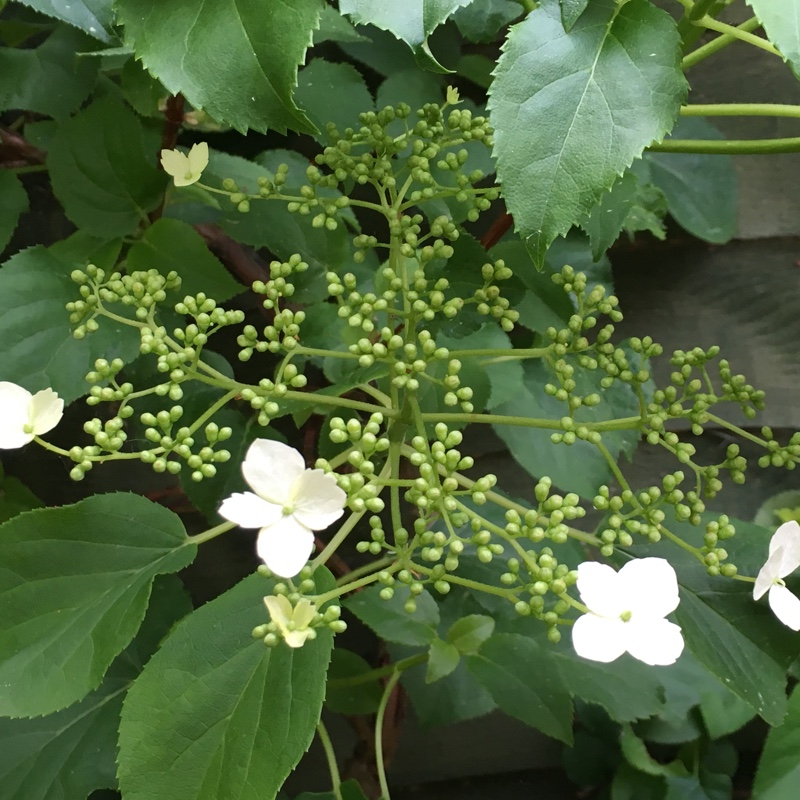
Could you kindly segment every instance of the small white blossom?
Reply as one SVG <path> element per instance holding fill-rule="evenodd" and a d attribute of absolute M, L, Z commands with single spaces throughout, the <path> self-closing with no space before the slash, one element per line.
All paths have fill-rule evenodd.
<path fill-rule="evenodd" d="M 313 603 L 302 597 L 294 608 L 288 598 L 282 595 L 265 597 L 264 602 L 272 620 L 278 628 L 283 639 L 289 647 L 298 648 L 302 646 L 308 638 L 313 638 L 316 634 L 309 626 L 316 614 L 316 609 Z"/>
<path fill-rule="evenodd" d="M 342 516 L 347 494 L 337 485 L 335 477 L 317 469 L 306 469 L 302 455 L 296 450 L 282 443 L 266 439 L 256 439 L 249 448 L 242 466 L 243 475 L 253 492 L 237 493 L 223 501 L 219 511 L 221 516 L 245 528 L 260 528 L 256 548 L 259 556 L 274 574 L 284 578 L 291 578 L 298 574 L 309 559 L 314 546 L 314 531 L 327 528 Z"/>
<path fill-rule="evenodd" d="M 33 394 L 22 387 L 10 382 L 2 381 L 0 385 L 0 449 L 12 449 L 19 448 L 33 440 L 35 436 L 44 434 L 56 427 L 63 415 L 64 403 L 53 390 L 48 388 Z"/>
<path fill-rule="evenodd" d="M 577 588 L 589 612 L 578 619 L 573 627 L 572 640 L 576 653 L 585 658 L 606 663 L 614 660 L 626 652 L 649 665 L 667 665 L 675 662 L 685 647 L 680 627 L 664 618 L 680 604 L 677 577 L 673 568 L 665 559 L 653 557 L 633 560 L 627 563 L 616 573 L 611 567 L 595 562 L 585 562 L 578 566 Z"/>
<path fill-rule="evenodd" d="M 770 540 L 768 558 L 758 574 L 753 593 L 754 599 L 758 600 L 768 592 L 768 603 L 778 619 L 793 630 L 800 631 L 800 599 L 786 588 L 783 579 L 800 567 L 800 525 L 795 521 L 789 521 L 779 527 Z"/>
<path fill-rule="evenodd" d="M 175 186 L 181 187 L 191 185 L 199 180 L 203 171 L 207 167 L 209 160 L 209 152 L 207 143 L 194 144 L 187 155 L 177 149 L 161 151 L 161 163 L 166 173 L 173 177 Z"/>

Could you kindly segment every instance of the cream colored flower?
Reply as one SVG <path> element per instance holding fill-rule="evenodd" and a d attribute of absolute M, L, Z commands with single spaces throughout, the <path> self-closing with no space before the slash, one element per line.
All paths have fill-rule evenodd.
<path fill-rule="evenodd" d="M 207 143 L 202 142 L 192 146 L 187 155 L 177 149 L 161 151 L 161 163 L 166 173 L 172 176 L 175 186 L 181 187 L 190 185 L 198 181 L 203 171 L 207 167 L 209 160 L 209 151 Z"/>
<path fill-rule="evenodd" d="M 680 627 L 664 618 L 679 605 L 677 577 L 673 568 L 665 559 L 651 557 L 629 561 L 616 573 L 611 567 L 595 562 L 585 562 L 578 566 L 577 588 L 589 612 L 578 619 L 573 627 L 572 640 L 576 653 L 585 658 L 606 663 L 614 660 L 626 652 L 649 665 L 668 665 L 675 662 L 685 647 Z"/>
<path fill-rule="evenodd" d="M 795 521 L 789 521 L 779 527 L 770 540 L 768 558 L 758 574 L 753 593 L 754 599 L 758 600 L 767 593 L 770 607 L 779 620 L 793 630 L 800 631 L 800 599 L 786 588 L 783 579 L 800 567 L 800 525 Z"/>
<path fill-rule="evenodd" d="M 0 449 L 12 449 L 19 448 L 33 440 L 35 436 L 46 433 L 56 427 L 63 415 L 64 401 L 52 390 L 48 388 L 33 394 L 14 383 L 3 381 L 0 385 Z"/>
<path fill-rule="evenodd" d="M 302 646 L 309 637 L 313 638 L 314 634 L 313 629 L 309 627 L 316 614 L 316 607 L 308 600 L 302 597 L 294 608 L 287 597 L 282 595 L 264 597 L 264 601 L 273 623 L 277 626 L 283 639 L 289 647 L 298 648 Z"/>
<path fill-rule="evenodd" d="M 242 466 L 242 473 L 253 492 L 237 493 L 224 500 L 219 510 L 221 516 L 245 528 L 260 528 L 256 548 L 259 556 L 274 574 L 284 578 L 291 578 L 298 574 L 308 561 L 314 546 L 314 531 L 327 528 L 342 516 L 347 494 L 337 485 L 334 477 L 319 470 L 307 470 L 302 455 L 295 449 L 274 440 L 258 439 L 249 447 Z"/>

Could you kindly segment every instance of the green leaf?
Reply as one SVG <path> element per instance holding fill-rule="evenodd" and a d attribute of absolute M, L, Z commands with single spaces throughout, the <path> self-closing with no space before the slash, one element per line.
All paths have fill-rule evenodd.
<path fill-rule="evenodd" d="M 0 254 L 6 248 L 16 228 L 20 215 L 28 210 L 28 196 L 22 183 L 11 170 L 0 170 Z"/>
<path fill-rule="evenodd" d="M 653 152 L 645 155 L 653 181 L 665 194 L 668 211 L 680 225 L 694 236 L 715 244 L 727 243 L 737 232 L 737 180 L 732 157 L 723 155 L 663 153 Z M 716 128 L 704 120 L 690 117 L 680 119 L 671 133 L 674 138 L 691 139 L 722 140 L 722 136 Z"/>
<path fill-rule="evenodd" d="M 515 460 L 534 477 L 548 475 L 559 488 L 590 498 L 595 495 L 599 486 L 613 479 L 611 468 L 597 448 L 588 442 L 577 440 L 573 445 L 555 444 L 550 439 L 552 431 L 546 428 L 520 427 L 508 425 L 493 425 L 494 429 L 507 446 Z M 494 410 L 497 414 L 552 420 L 559 420 L 567 413 L 565 404 L 544 393 L 543 385 L 557 382 L 549 368 L 543 361 L 527 362 L 524 368 L 524 380 L 513 399 Z M 577 394 L 585 395 L 597 391 L 603 401 L 593 409 L 583 407 L 575 412 L 576 421 L 596 421 L 633 416 L 638 413 L 638 402 L 634 393 L 628 385 L 616 383 L 609 389 L 603 390 L 599 385 L 599 375 L 576 367 Z M 603 432 L 603 441 L 615 458 L 622 452 L 631 454 L 639 441 L 638 431 Z"/>
<path fill-rule="evenodd" d="M 349 15 L 356 24 L 370 24 L 387 31 L 408 44 L 414 52 L 433 68 L 443 69 L 433 57 L 427 45 L 427 39 L 437 27 L 447 20 L 458 9 L 468 5 L 474 0 L 406 0 L 402 3 L 388 3 L 383 0 L 340 0 L 339 7 L 341 13 Z"/>
<path fill-rule="evenodd" d="M 0 524 L 23 512 L 42 507 L 42 503 L 34 493 L 18 479 L 12 476 L 6 475 L 0 464 Z"/>
<path fill-rule="evenodd" d="M 125 235 L 134 231 L 160 203 L 166 182 L 165 174 L 156 169 L 156 152 L 147 152 L 139 118 L 121 103 L 106 99 L 97 101 L 62 125 L 52 141 L 47 158 L 54 193 L 72 222 L 89 233 L 106 238 Z"/>
<path fill-rule="evenodd" d="M 303 62 L 323 6 L 320 0 L 296 0 L 292 2 L 248 3 L 241 0 L 224 0 L 210 4 L 202 0 L 183 0 L 179 3 L 153 3 L 149 0 L 118 0 L 116 7 L 119 21 L 125 26 L 126 39 L 133 45 L 136 55 L 172 94 L 182 93 L 193 106 L 205 111 L 220 123 L 226 123 L 242 133 L 249 128 L 264 132 L 267 128 L 284 133 L 289 129 L 313 134 L 314 126 L 292 100 L 292 91 L 296 84 L 298 65 Z"/>
<path fill-rule="evenodd" d="M 368 714 L 375 713 L 380 703 L 383 693 L 383 687 L 377 679 L 349 685 L 347 680 L 372 671 L 373 669 L 362 657 L 350 651 L 337 647 L 333 651 L 327 674 L 327 685 L 325 703 L 330 710 L 346 715 Z"/>
<path fill-rule="evenodd" d="M 33 49 L 0 48 L 0 110 L 17 109 L 35 112 L 58 118 L 65 117 L 79 106 L 92 90 L 96 80 L 98 66 L 94 59 L 76 58 L 76 52 L 90 47 L 92 41 L 77 30 L 61 25 L 40 45 Z"/>
<path fill-rule="evenodd" d="M 570 650 L 554 647 L 554 661 L 564 684 L 572 697 L 600 706 L 605 709 L 615 721 L 626 722 L 647 718 L 661 712 L 663 704 L 661 698 L 662 689 L 658 674 L 654 669 L 626 655 L 610 664 L 602 664 L 581 659 Z"/>
<path fill-rule="evenodd" d="M 437 637 L 430 644 L 428 654 L 429 656 L 427 664 L 425 683 L 432 684 L 453 673 L 460 661 L 460 655 L 458 650 L 454 645 L 442 640 Z"/>
<path fill-rule="evenodd" d="M 522 10 L 519 4 L 513 0 L 474 0 L 470 4 L 457 10 L 452 17 L 463 37 L 473 43 L 485 43 L 494 41 L 504 26 L 521 16 Z"/>
<path fill-rule="evenodd" d="M 461 56 L 456 65 L 455 71 L 460 75 L 483 89 L 488 89 L 492 82 L 493 78 L 492 74 L 495 66 L 495 62 L 483 55 L 468 53 Z"/>
<path fill-rule="evenodd" d="M 628 170 L 615 181 L 611 189 L 604 193 L 600 201 L 592 210 L 588 217 L 581 225 L 589 236 L 591 244 L 593 257 L 598 260 L 616 240 L 622 230 L 640 191 L 639 181 L 634 173 Z"/>
<path fill-rule="evenodd" d="M 745 0 L 762 24 L 769 40 L 779 49 L 783 58 L 787 61 L 795 75 L 800 76 L 800 10 L 795 0 Z"/>
<path fill-rule="evenodd" d="M 116 787 L 116 741 L 124 695 L 160 642 L 176 621 L 191 612 L 191 603 L 179 579 L 173 576 L 163 576 L 155 580 L 146 615 L 137 636 L 111 665 L 101 685 L 83 700 L 57 713 L 32 719 L 0 719 L 0 778 L 6 800 L 51 800 L 56 797 L 85 799 L 93 790 Z"/>
<path fill-rule="evenodd" d="M 129 249 L 126 262 L 129 270 L 157 269 L 163 276 L 174 270 L 179 274 L 182 280 L 180 292 L 182 297 L 203 292 L 220 303 L 246 290 L 243 286 L 235 280 L 224 266 L 209 250 L 199 233 L 186 223 L 176 219 L 161 218 L 148 228 L 142 238 Z"/>
<path fill-rule="evenodd" d="M 120 77 L 120 89 L 125 99 L 139 115 L 150 117 L 163 117 L 162 103 L 166 100 L 169 94 L 162 84 L 145 69 L 142 64 L 133 58 L 129 58 L 122 69 Z"/>
<path fill-rule="evenodd" d="M 559 0 L 561 8 L 561 15 L 563 26 L 565 31 L 569 32 L 576 22 L 584 12 L 589 4 L 589 0 Z"/>
<path fill-rule="evenodd" d="M 706 692 L 701 695 L 700 712 L 708 734 L 713 739 L 718 739 L 736 732 L 755 716 L 755 712 L 751 705 L 723 686 L 722 691 L 714 692 Z"/>
<path fill-rule="evenodd" d="M 550 651 L 529 637 L 513 634 L 495 634 L 482 645 L 480 653 L 465 657 L 469 671 L 491 695 L 501 710 L 550 736 L 568 744 L 572 743 L 572 703 L 568 692 L 562 681 Z"/>
<path fill-rule="evenodd" d="M 424 591 L 415 597 L 417 606 L 414 614 L 408 614 L 403 608 L 410 595 L 408 588 L 401 586 L 396 588 L 391 599 L 383 601 L 379 596 L 382 587 L 374 586 L 352 596 L 343 603 L 346 608 L 367 625 L 380 637 L 388 641 L 411 646 L 426 646 L 436 637 L 436 627 L 439 621 L 439 610 L 437 604 L 428 592 Z"/>
<path fill-rule="evenodd" d="M 797 756 L 800 745 L 800 692 L 795 688 L 788 703 L 788 713 L 782 726 L 770 729 L 758 766 L 753 787 L 753 800 L 794 800 L 797 795 L 797 788 L 800 777 L 800 761 Z"/>
<path fill-rule="evenodd" d="M 495 622 L 493 618 L 478 614 L 474 614 L 463 617 L 452 624 L 446 635 L 446 640 L 456 648 L 459 653 L 464 654 L 476 653 L 483 642 L 487 640 L 494 632 Z"/>
<path fill-rule="evenodd" d="M 325 5 L 319 18 L 319 27 L 313 34 L 314 46 L 326 41 L 345 42 L 366 42 L 370 40 L 356 31 L 355 27 L 332 6 Z"/>
<path fill-rule="evenodd" d="M 0 528 L 0 685 L 14 686 L 14 691 L 0 695 L 0 714 L 15 717 L 48 714 L 71 705 L 97 687 L 112 661 L 129 643 L 142 623 L 155 575 L 174 572 L 190 564 L 196 553 L 196 546 L 190 544 L 179 518 L 164 508 L 133 494 L 119 493 L 93 496 L 70 506 L 34 510 L 11 519 Z"/>
<path fill-rule="evenodd" d="M 339 789 L 341 800 L 367 800 L 357 781 L 351 779 L 340 784 Z M 315 793 L 304 792 L 303 794 L 297 796 L 294 800 L 340 800 L 333 792 Z M 284 800 L 285 796 L 281 793 L 277 800 Z"/>
<path fill-rule="evenodd" d="M 113 32 L 114 16 L 112 8 L 114 0 L 70 0 L 67 4 L 60 0 L 16 0 L 40 13 L 60 20 L 81 30 L 95 39 L 108 43 L 115 41 L 116 37 Z"/>
<path fill-rule="evenodd" d="M 656 777 L 667 777 L 674 774 L 674 769 L 669 765 L 665 765 L 658 762 L 649 754 L 645 742 L 637 736 L 629 724 L 623 724 L 620 738 L 620 747 L 623 755 L 628 763 L 640 772 Z"/>
<path fill-rule="evenodd" d="M 65 304 L 80 297 L 77 288 L 69 276 L 71 268 L 42 247 L 38 246 L 21 252 L 6 262 L 0 271 L 0 379 L 13 381 L 33 392 L 50 386 L 68 403 L 88 392 L 89 385 L 83 379 L 98 357 L 121 358 L 125 361 L 133 359 L 139 352 L 139 338 L 137 329 L 114 321 L 105 321 L 98 332 L 80 340 L 74 339 Z"/>
<path fill-rule="evenodd" d="M 314 137 L 323 145 L 329 144 L 329 137 L 326 131 L 327 124 L 332 121 L 341 133 L 348 127 L 359 128 L 359 114 L 372 110 L 374 105 L 372 97 L 361 74 L 352 65 L 345 63 L 333 63 L 320 59 L 314 59 L 299 74 L 295 98 L 312 122 L 322 132 Z M 334 96 L 338 99 L 334 104 L 330 101 Z"/>
<path fill-rule="evenodd" d="M 408 47 L 391 34 L 373 26 L 360 26 L 358 31 L 362 36 L 363 41 L 355 42 L 340 42 L 339 47 L 351 58 L 366 65 L 381 75 L 390 76 L 398 71 L 418 69 L 413 53 Z"/>
<path fill-rule="evenodd" d="M 332 633 L 320 627 L 317 637 L 297 650 L 283 644 L 271 649 L 251 636 L 252 629 L 268 620 L 262 597 L 271 591 L 273 582 L 254 574 L 196 611 L 175 628 L 125 697 L 120 728 L 119 783 L 126 800 L 162 800 L 171 796 L 191 800 L 216 800 L 223 795 L 230 800 L 262 800 L 275 797 L 285 779 L 310 745 L 321 712 L 325 690 L 325 675 L 332 648 Z M 332 585 L 330 574 L 320 569 L 314 574 L 320 591 L 324 580 Z"/>
<path fill-rule="evenodd" d="M 558 0 L 546 0 L 512 29 L 495 72 L 490 98 L 498 172 L 508 208 L 531 250 L 535 263 L 540 267 L 550 244 L 589 212 L 615 180 L 652 141 L 661 139 L 671 128 L 688 89 L 680 67 L 680 43 L 672 17 L 644 0 L 634 0 L 621 4 L 611 0 L 593 1 L 568 34 L 563 27 Z"/>
<path fill-rule="evenodd" d="M 379 110 L 389 106 L 395 107 L 401 103 L 406 103 L 413 109 L 421 108 L 428 103 L 440 103 L 444 98 L 444 83 L 440 75 L 415 68 L 410 68 L 393 72 L 382 82 L 377 91 L 375 105 Z M 396 120 L 397 136 L 403 131 L 402 121 Z M 393 128 L 389 129 L 394 132 Z"/>

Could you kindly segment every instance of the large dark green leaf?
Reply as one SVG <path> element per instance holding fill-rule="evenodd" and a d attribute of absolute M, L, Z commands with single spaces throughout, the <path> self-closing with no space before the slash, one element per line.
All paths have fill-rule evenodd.
<path fill-rule="evenodd" d="M 755 778 L 753 796 L 754 800 L 795 800 L 800 779 L 800 760 L 797 755 L 800 750 L 800 691 L 795 689 L 788 703 L 788 713 L 783 725 L 772 729 L 768 735 Z"/>
<path fill-rule="evenodd" d="M 479 654 L 465 656 L 468 669 L 475 679 L 490 693 L 497 704 L 504 712 L 549 735 L 569 744 L 572 740 L 572 720 L 573 708 L 569 693 L 562 680 L 552 653 L 533 639 L 515 634 L 495 634 L 482 645 Z"/>
<path fill-rule="evenodd" d="M 272 582 L 255 574 L 189 616 L 174 631 L 145 668 L 125 699 L 120 729 L 119 780 L 125 800 L 162 800 L 168 798 L 187 800 L 272 800 L 311 742 L 320 715 L 325 691 L 325 674 L 331 654 L 332 633 L 321 628 L 316 639 L 295 650 L 283 644 L 271 649 L 251 636 L 252 629 L 267 620 L 262 597 L 271 591 Z M 333 583 L 329 573 L 316 572 L 319 590 L 324 579 Z"/>
<path fill-rule="evenodd" d="M 490 104 L 496 135 L 495 153 L 504 194 L 518 230 L 526 237 L 537 265 L 542 263 L 548 246 L 588 213 L 614 181 L 652 141 L 662 138 L 670 129 L 686 94 L 686 82 L 679 68 L 680 50 L 674 20 L 645 0 L 633 0 L 623 4 L 610 0 L 593 1 L 567 34 L 564 29 L 558 0 L 547 0 L 512 29 L 495 73 Z"/>
<path fill-rule="evenodd" d="M 249 128 L 264 131 L 268 128 L 285 133 L 287 129 L 313 133 L 314 127 L 291 98 L 296 83 L 298 65 L 303 62 L 322 9 L 322 0 L 276 0 L 266 3 L 256 3 L 245 0 L 217 0 L 210 4 L 202 0 L 184 0 L 178 3 L 154 3 L 149 0 L 117 0 L 117 13 L 138 58 L 173 93 L 183 93 L 192 105 L 242 132 Z"/>
<path fill-rule="evenodd" d="M 140 123 L 135 114 L 122 104 L 109 100 L 99 100 L 61 125 L 50 145 L 47 160 L 54 192 L 72 222 L 89 233 L 106 238 L 128 234 L 147 221 L 147 214 L 159 205 L 167 177 L 156 169 L 157 146 L 148 153 Z"/>
<path fill-rule="evenodd" d="M 401 3 L 384 2 L 386 0 L 340 0 L 339 7 L 341 13 L 349 15 L 356 24 L 371 24 L 381 29 L 389 31 L 409 45 L 422 61 L 432 67 L 440 67 L 431 54 L 427 44 L 427 39 L 436 28 L 445 21 L 458 9 L 470 4 L 474 0 L 405 0 Z"/>
<path fill-rule="evenodd" d="M 104 320 L 99 331 L 81 340 L 74 339 L 65 304 L 79 297 L 77 287 L 68 275 L 73 267 L 64 263 L 43 247 L 35 247 L 17 254 L 0 269 L 0 379 L 16 382 L 31 391 L 51 387 L 68 403 L 88 392 L 89 386 L 83 378 L 93 367 L 95 359 L 119 357 L 126 361 L 135 357 L 139 349 L 139 338 L 137 330 L 121 323 Z"/>
<path fill-rule="evenodd" d="M 409 596 L 408 587 L 397 587 L 392 598 L 386 601 L 379 597 L 380 587 L 374 586 L 352 596 L 344 603 L 345 607 L 386 641 L 412 646 L 426 646 L 435 638 L 437 626 L 439 622 L 439 610 L 436 603 L 429 593 L 425 591 L 415 598 L 417 607 L 413 614 L 408 614 L 403 607 Z"/>
<path fill-rule="evenodd" d="M 115 38 L 112 28 L 114 22 L 113 5 L 113 0 L 70 0 L 66 2 L 62 0 L 17 0 L 41 13 L 58 19 L 81 30 L 94 38 L 107 43 L 113 42 Z"/>
<path fill-rule="evenodd" d="M 179 580 L 173 576 L 163 576 L 154 582 L 147 613 L 137 636 L 111 665 L 101 685 L 83 700 L 57 713 L 32 719 L 0 719 L 0 779 L 3 783 L 3 795 L 6 800 L 53 800 L 57 798 L 86 798 L 93 790 L 116 787 L 116 741 L 124 695 L 160 642 L 176 621 L 191 611 L 191 603 Z"/>
<path fill-rule="evenodd" d="M 735 235 L 737 222 L 737 181 L 732 157 L 724 155 L 652 152 L 645 155 L 649 167 L 652 181 L 665 195 L 669 212 L 682 227 L 698 238 L 717 244 L 725 243 Z M 680 119 L 672 133 L 675 138 L 688 139 L 721 140 L 722 136 L 715 127 L 702 119 L 689 117 Z"/>
<path fill-rule="evenodd" d="M 127 646 L 142 623 L 155 576 L 179 570 L 193 560 L 197 547 L 189 543 L 179 518 L 166 509 L 134 494 L 121 493 L 92 496 L 72 506 L 34 510 L 11 519 L 0 528 L 0 685 L 14 686 L 13 692 L 0 692 L 0 714 L 7 716 L 34 716 L 58 711 L 84 697 L 98 686 L 113 659 Z"/>
<path fill-rule="evenodd" d="M 0 254 L 6 248 L 16 228 L 19 216 L 28 209 L 28 197 L 24 187 L 21 182 L 11 170 L 2 170 L 0 174 Z"/>
<path fill-rule="evenodd" d="M 522 10 L 519 4 L 513 0 L 474 0 L 470 4 L 457 10 L 453 16 L 453 20 L 464 37 L 473 43 L 492 42 L 498 35 L 501 29 L 510 22 L 521 16 Z"/>
<path fill-rule="evenodd" d="M 0 110 L 23 109 L 59 118 L 67 115 L 78 107 L 93 88 L 97 73 L 97 60 L 92 58 L 76 58 L 76 51 L 89 48 L 94 42 L 79 31 L 65 26 L 59 26 L 39 47 L 32 49 L 0 48 Z"/>
<path fill-rule="evenodd" d="M 755 14 L 762 23 L 769 40 L 777 47 L 796 75 L 800 75 L 800 8 L 795 0 L 746 0 L 747 4 L 752 8 Z"/>
<path fill-rule="evenodd" d="M 132 270 L 156 269 L 164 276 L 174 269 L 182 278 L 181 295 L 193 295 L 202 292 L 220 302 L 244 291 L 245 287 L 235 280 L 220 261 L 208 249 L 201 236 L 189 225 L 177 219 L 162 218 L 149 227 L 142 238 L 132 246 L 127 255 L 127 269 Z"/>

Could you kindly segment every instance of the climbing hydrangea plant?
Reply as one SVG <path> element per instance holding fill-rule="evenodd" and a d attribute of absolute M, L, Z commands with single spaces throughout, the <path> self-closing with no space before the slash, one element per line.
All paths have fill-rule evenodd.
<path fill-rule="evenodd" d="M 14 34 L 32 46 L 14 52 L 28 73 L 60 58 L 67 90 L 21 89 L 5 106 L 27 112 L 0 132 L 14 164 L 0 175 L 14 221 L 0 217 L 0 241 L 6 244 L 26 203 L 19 175 L 47 170 L 55 195 L 79 230 L 62 242 L 17 252 L 0 269 L 0 449 L 39 444 L 80 485 L 110 462 L 124 461 L 132 476 L 147 467 L 185 494 L 211 524 L 189 536 L 177 514 L 135 493 L 90 494 L 74 504 L 8 513 L 0 533 L 0 658 L 0 732 L 0 773 L 13 776 L 10 798 L 30 798 L 39 750 L 73 745 L 44 796 L 84 797 L 97 788 L 119 788 L 124 799 L 276 798 L 316 733 L 327 756 L 334 800 L 391 795 L 383 731 L 400 680 L 424 720 L 434 684 L 443 723 L 500 709 L 571 746 L 575 713 L 600 705 L 619 740 L 618 782 L 640 773 L 658 798 L 707 788 L 710 756 L 681 754 L 667 767 L 652 761 L 634 723 L 662 714 L 674 670 L 685 670 L 726 713 L 697 701 L 716 740 L 758 714 L 772 726 L 800 724 L 786 689 L 786 672 L 800 651 L 800 602 L 785 583 L 800 565 L 800 527 L 792 520 L 772 532 L 706 509 L 727 483 L 743 484 L 750 466 L 738 439 L 762 450 L 757 466 L 794 469 L 800 460 L 800 433 L 782 442 L 768 427 L 752 427 L 766 400 L 713 346 L 669 353 L 649 337 L 619 340 L 623 312 L 602 270 L 602 254 L 621 234 L 647 230 L 662 239 L 667 209 L 682 224 L 687 203 L 646 175 L 656 154 L 798 150 L 797 140 L 750 142 L 666 138 L 679 116 L 788 113 L 795 107 L 687 106 L 685 70 L 729 44 L 744 42 L 792 60 L 800 48 L 785 32 L 793 3 L 750 3 L 761 16 L 736 27 L 716 19 L 726 3 L 683 0 L 678 22 L 646 1 L 411 3 L 391 10 L 369 0 L 244 10 L 245 26 L 196 0 L 153 6 L 138 0 L 56 7 L 28 0 L 0 22 L 9 51 Z M 438 82 L 433 33 L 449 19 L 465 40 L 492 41 L 508 29 L 485 110 Z M 176 577 L 211 540 L 254 543 L 253 574 L 194 611 Z M 353 48 L 379 73 L 382 48 L 404 42 L 427 95 L 414 108 L 388 76 L 377 102 L 353 66 L 315 58 L 296 76 L 314 30 L 317 46 Z M 345 780 L 321 715 L 323 706 L 346 715 L 372 715 L 374 788 Z M 293 151 L 269 150 L 250 162 L 206 141 L 229 128 L 312 134 L 321 146 L 310 162 Z M 472 429 L 491 426 L 532 479 L 527 496 L 512 496 L 473 454 Z M 640 443 L 669 452 L 676 465 L 656 485 L 639 488 L 618 462 Z M 357 617 L 385 643 L 386 662 L 376 668 L 345 647 L 348 622 Z M 682 430 L 700 436 L 711 426 L 732 436 L 722 461 L 704 464 Z M 219 74 L 209 78 L 187 34 L 207 34 L 219 47 Z M 758 779 L 766 787 L 780 777 L 778 732 L 769 741 Z M 559 260 L 554 240 L 576 227 L 569 239 L 584 267 Z M 728 222 L 690 220 L 685 227 L 712 242 Z M 457 70 L 480 86 L 487 67 L 472 59 Z M 176 142 L 181 129 L 201 131 L 189 150 Z M 666 382 L 653 378 L 659 360 L 671 365 Z M 568 61 L 575 86 L 556 86 Z M 73 435 L 83 394 L 89 410 Z M 163 116 L 160 146 L 150 122 Z M 717 36 L 697 46 L 701 29 Z"/>

